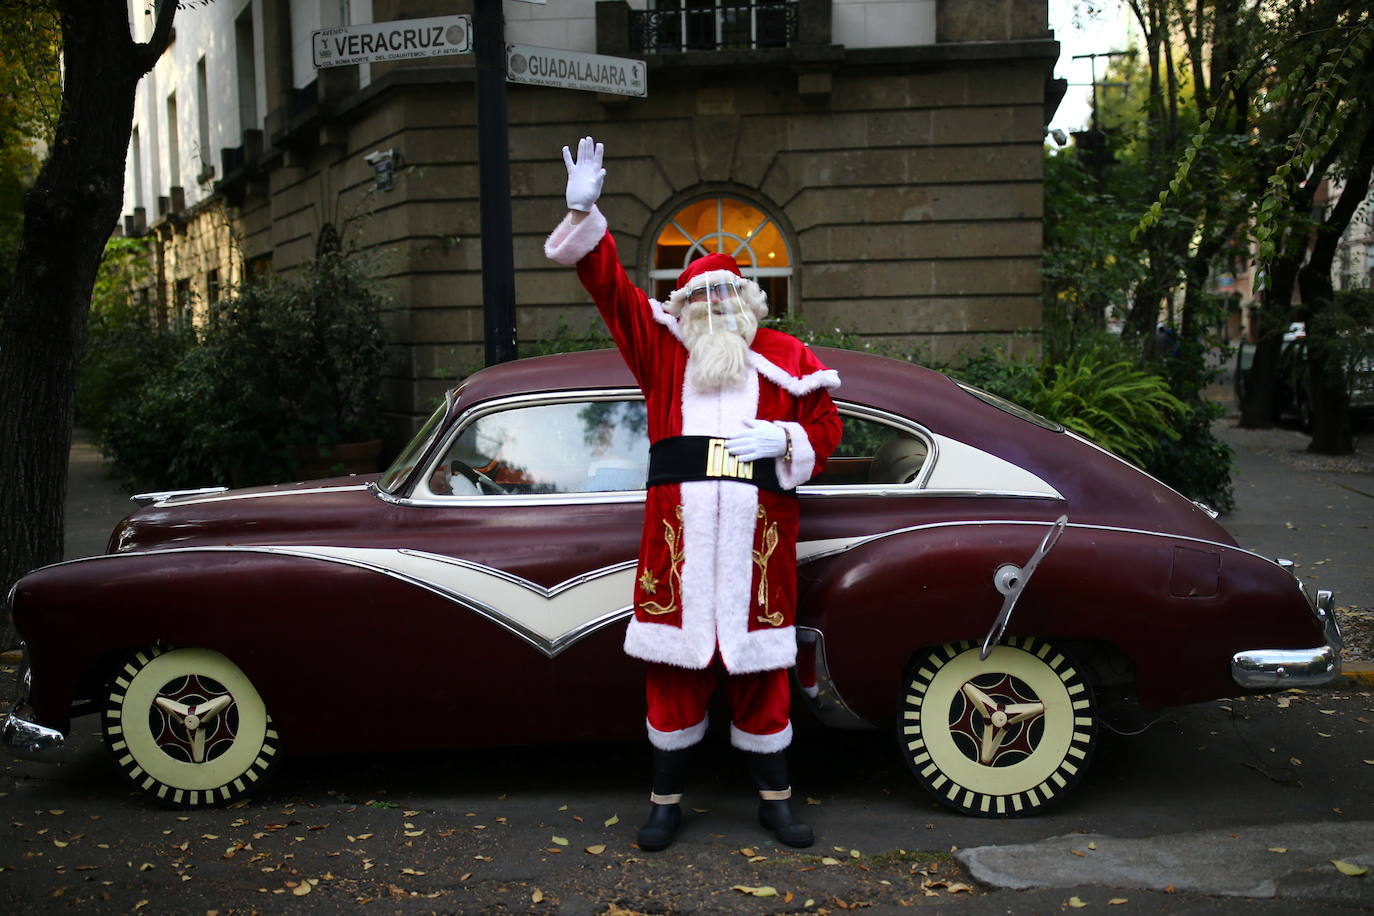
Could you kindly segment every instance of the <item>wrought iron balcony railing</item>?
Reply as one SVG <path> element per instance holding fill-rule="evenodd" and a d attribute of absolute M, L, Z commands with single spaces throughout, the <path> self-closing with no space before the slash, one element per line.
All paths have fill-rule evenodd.
<path fill-rule="evenodd" d="M 734 50 L 787 47 L 795 44 L 798 36 L 798 0 L 762 0 L 758 2 L 728 3 L 716 0 L 715 4 L 630 12 L 630 44 L 633 52 L 643 54 L 699 50 Z"/>

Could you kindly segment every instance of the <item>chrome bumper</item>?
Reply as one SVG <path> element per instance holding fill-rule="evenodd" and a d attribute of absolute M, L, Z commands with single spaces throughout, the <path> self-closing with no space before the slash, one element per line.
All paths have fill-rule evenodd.
<path fill-rule="evenodd" d="M 1340 653 L 1343 641 L 1335 614 L 1333 592 L 1320 589 L 1312 602 L 1314 614 L 1322 624 L 1326 644 L 1308 649 L 1291 650 L 1269 649 L 1256 649 L 1236 653 L 1231 660 L 1231 676 L 1239 686 L 1250 689 L 1276 687 L 1284 688 L 1318 686 L 1329 683 L 1340 675 Z"/>
<path fill-rule="evenodd" d="M 61 763 L 64 755 L 65 736 L 60 732 L 32 721 L 35 715 L 28 703 L 32 679 L 28 661 L 26 645 L 18 673 L 18 697 L 0 729 L 0 745 L 17 757 L 44 762 Z"/>
<path fill-rule="evenodd" d="M 0 741 L 9 752 L 20 758 L 52 763 L 63 762 L 65 737 L 61 732 L 30 721 L 26 716 L 34 715 L 24 703 L 17 703 L 7 717 L 0 732 Z"/>

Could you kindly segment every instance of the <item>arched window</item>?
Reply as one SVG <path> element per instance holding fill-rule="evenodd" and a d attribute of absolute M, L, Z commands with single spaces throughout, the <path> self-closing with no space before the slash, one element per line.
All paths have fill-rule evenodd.
<path fill-rule="evenodd" d="M 657 236 L 650 273 L 655 298 L 665 301 L 675 287 L 677 277 L 689 262 L 707 253 L 721 252 L 735 256 L 744 276 L 755 280 L 768 296 L 771 315 L 780 316 L 788 312 L 790 279 L 793 273 L 792 260 L 786 240 L 776 220 L 757 207 L 743 200 L 721 196 L 698 200 L 683 207 L 671 216 Z"/>

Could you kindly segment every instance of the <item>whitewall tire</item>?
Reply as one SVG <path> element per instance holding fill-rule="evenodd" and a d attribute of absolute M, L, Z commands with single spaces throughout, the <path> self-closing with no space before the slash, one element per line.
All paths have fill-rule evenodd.
<path fill-rule="evenodd" d="M 903 755 L 918 781 L 945 805 L 973 816 L 1015 817 L 1038 813 L 1066 796 L 1079 781 L 1091 758 L 1099 725 L 1092 690 L 1073 661 L 1052 643 L 1032 637 L 1013 637 L 994 649 L 985 661 L 979 661 L 979 647 L 972 642 L 949 643 L 924 651 L 913 661 L 904 680 L 898 733 Z"/>
<path fill-rule="evenodd" d="M 274 767 L 280 755 L 278 737 L 262 699 L 242 670 L 225 656 L 205 648 L 151 648 L 135 652 L 113 673 L 104 696 L 101 734 L 119 769 L 132 784 L 168 807 L 190 808 L 224 804 L 252 793 Z"/>

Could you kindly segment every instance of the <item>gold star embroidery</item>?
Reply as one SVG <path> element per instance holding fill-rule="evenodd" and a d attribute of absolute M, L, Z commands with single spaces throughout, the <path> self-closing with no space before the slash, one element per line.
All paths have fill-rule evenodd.
<path fill-rule="evenodd" d="M 640 578 L 639 583 L 644 592 L 648 594 L 655 594 L 658 581 L 649 570 L 645 569 Z"/>

